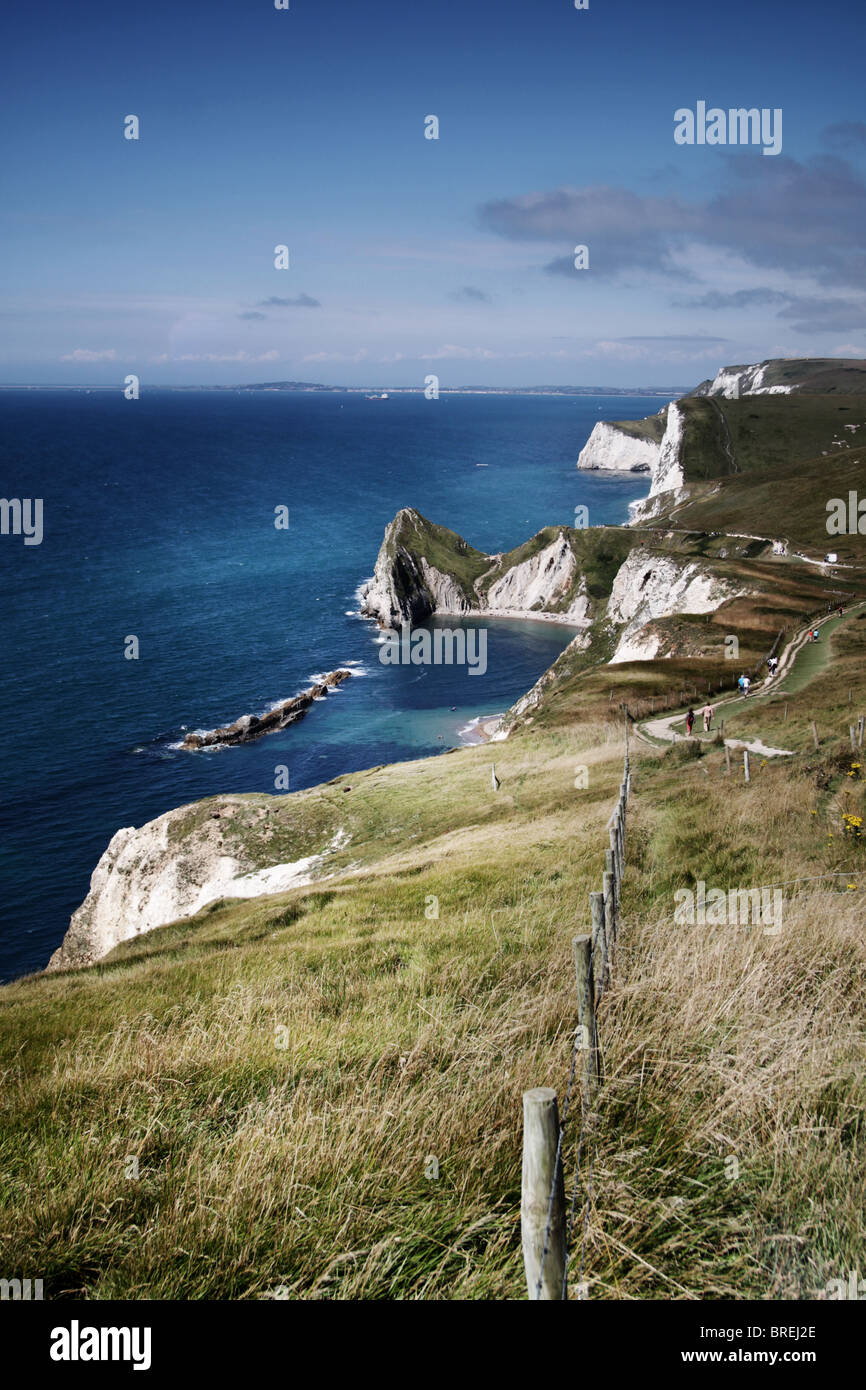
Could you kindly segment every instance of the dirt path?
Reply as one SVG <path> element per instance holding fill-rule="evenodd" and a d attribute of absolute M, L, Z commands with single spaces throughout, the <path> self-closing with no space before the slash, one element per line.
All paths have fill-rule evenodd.
<path fill-rule="evenodd" d="M 826 640 L 820 640 L 817 648 L 809 641 L 809 632 L 814 628 L 827 628 L 826 637 L 842 622 L 846 621 L 853 613 L 866 607 L 866 603 L 862 602 L 848 609 L 842 619 L 835 612 L 813 622 L 793 637 L 783 650 L 775 676 L 766 678 L 753 686 L 753 693 L 746 697 L 735 695 L 713 704 L 717 718 L 719 711 L 746 706 L 757 698 L 782 690 L 787 677 L 791 676 L 799 653 L 808 646 L 810 657 L 814 651 L 814 660 L 808 663 L 805 679 L 797 682 L 795 689 L 799 689 L 826 667 L 830 655 Z M 684 716 L 682 709 L 672 715 L 638 722 L 635 726 L 635 733 L 646 742 L 674 742 L 684 738 L 673 726 L 682 720 Z M 759 739 L 745 740 L 732 738 L 723 740 L 730 748 L 745 748 L 761 756 L 792 756 L 792 750 L 770 748 Z M 715 732 L 703 736 L 696 731 L 693 737 L 707 741 L 715 737 Z M 700 720 L 700 712 L 696 710 L 696 725 Z"/>

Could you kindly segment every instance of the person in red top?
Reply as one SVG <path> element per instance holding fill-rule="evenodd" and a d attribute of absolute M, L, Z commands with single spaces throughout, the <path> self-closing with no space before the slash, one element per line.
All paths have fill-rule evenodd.
<path fill-rule="evenodd" d="M 686 721 L 688 736 L 691 737 L 695 718 L 694 710 L 690 708 L 686 717 Z"/>

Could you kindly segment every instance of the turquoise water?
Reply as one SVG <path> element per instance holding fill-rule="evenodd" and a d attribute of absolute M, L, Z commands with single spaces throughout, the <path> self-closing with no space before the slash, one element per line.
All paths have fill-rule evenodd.
<path fill-rule="evenodd" d="M 0 980 L 43 966 L 88 890 L 90 874 L 114 832 L 201 797 L 222 792 L 274 791 L 275 767 L 286 764 L 293 790 L 366 766 L 428 755 L 456 745 L 473 717 L 503 710 L 534 682 L 572 635 L 568 629 L 538 622 L 490 622 L 486 674 L 472 678 L 465 667 L 386 667 L 379 662 L 375 626 L 358 618 L 357 586 L 371 574 L 385 525 L 407 504 L 489 552 L 509 549 L 546 525 L 571 522 L 576 504 L 588 505 L 591 524 L 626 520 L 628 501 L 646 490 L 646 479 L 577 474 L 575 460 L 597 418 L 638 418 L 659 408 L 658 398 L 458 396 L 430 402 L 417 395 L 376 403 L 354 394 L 151 392 L 130 403 L 118 393 L 0 391 L 2 495 L 44 499 L 44 540 L 28 548 L 21 537 L 0 535 L 0 704 L 5 732 L 0 787 Z M 186 728 L 211 727 L 293 695 L 319 673 L 350 663 L 358 674 L 293 728 L 242 747 L 190 755 L 175 748 Z M 125 638 L 138 637 L 139 660 L 124 659 Z M 289 530 L 273 526 L 277 506 L 289 507 Z"/>

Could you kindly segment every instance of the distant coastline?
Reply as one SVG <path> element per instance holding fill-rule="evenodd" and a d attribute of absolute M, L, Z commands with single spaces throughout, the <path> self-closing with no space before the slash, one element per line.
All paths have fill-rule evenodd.
<path fill-rule="evenodd" d="M 391 395 L 425 395 L 424 386 L 395 386 L 383 383 L 360 386 L 351 386 L 288 382 L 223 385 L 173 385 L 155 383 L 142 385 L 142 393 L 157 391 L 187 393 L 191 392 L 309 394 L 364 394 L 384 391 Z M 686 394 L 694 388 L 685 386 L 622 387 L 604 386 L 595 387 L 546 385 L 513 387 L 477 386 L 439 387 L 439 395 L 542 396 L 586 397 L 602 396 L 621 397 L 658 397 L 668 399 Z M 61 391 L 93 393 L 113 393 L 122 389 L 116 384 L 56 384 L 0 383 L 0 391 Z"/>

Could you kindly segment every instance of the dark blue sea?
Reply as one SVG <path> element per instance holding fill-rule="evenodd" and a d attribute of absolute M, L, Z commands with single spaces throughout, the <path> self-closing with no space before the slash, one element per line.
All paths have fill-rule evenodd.
<path fill-rule="evenodd" d="M 90 874 L 112 835 L 189 801 L 222 792 L 274 792 L 275 766 L 287 765 L 293 791 L 366 766 L 433 754 L 458 744 L 473 717 L 503 710 L 536 681 L 573 633 L 541 622 L 500 621 L 489 625 L 487 673 L 472 678 L 465 667 L 382 666 L 373 625 L 357 617 L 357 586 L 372 573 L 385 525 L 408 504 L 489 552 L 511 549 L 545 525 L 572 522 L 576 504 L 588 505 L 591 525 L 626 520 L 628 502 L 646 491 L 646 479 L 578 474 L 575 461 L 597 418 L 641 418 L 664 403 L 657 397 L 447 396 L 433 403 L 416 394 L 369 402 L 363 395 L 150 391 L 131 403 L 118 392 L 0 390 L 0 495 L 44 500 L 42 545 L 27 547 L 20 536 L 0 535 L 0 876 L 0 980 L 43 967 L 89 888 Z M 208 728 L 292 696 L 318 674 L 350 662 L 358 674 L 295 727 L 249 745 L 194 755 L 174 748 L 186 729 Z M 289 508 L 289 530 L 273 526 L 278 506 Z M 128 636 L 139 638 L 139 660 L 123 656 Z"/>

